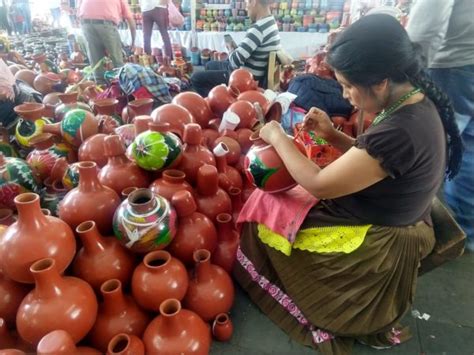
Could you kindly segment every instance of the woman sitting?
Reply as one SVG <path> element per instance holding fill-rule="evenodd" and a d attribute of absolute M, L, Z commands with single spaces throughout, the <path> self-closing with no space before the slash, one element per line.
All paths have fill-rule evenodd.
<path fill-rule="evenodd" d="M 255 223 L 244 223 L 234 275 L 256 304 L 293 339 L 327 354 L 349 353 L 355 340 L 376 347 L 388 347 L 404 341 L 409 337 L 397 324 L 413 303 L 419 263 L 433 249 L 435 238 L 430 216 L 431 204 L 445 177 L 453 178 L 458 170 L 462 152 L 462 146 L 449 100 L 426 76 L 421 66 L 422 60 L 404 29 L 393 17 L 386 15 L 370 15 L 361 19 L 341 33 L 330 48 L 327 59 L 343 89 L 343 95 L 357 108 L 378 115 L 366 132 L 354 139 L 335 129 L 324 112 L 313 107 L 305 118 L 304 129 L 314 132 L 345 153 L 340 158 L 322 170 L 299 152 L 277 122 L 270 122 L 261 129 L 260 137 L 273 146 L 296 182 L 321 201 L 308 211 L 289 253 L 283 253 L 270 243 L 266 226 Z"/>

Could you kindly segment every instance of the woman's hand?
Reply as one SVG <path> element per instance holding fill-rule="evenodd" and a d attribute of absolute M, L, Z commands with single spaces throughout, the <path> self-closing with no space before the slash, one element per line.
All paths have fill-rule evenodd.
<path fill-rule="evenodd" d="M 305 116 L 303 124 L 303 129 L 307 131 L 316 131 L 317 135 L 325 139 L 331 136 L 335 130 L 335 129 L 328 115 L 323 111 L 313 106 Z"/>
<path fill-rule="evenodd" d="M 280 124 L 276 121 L 270 121 L 261 128 L 259 132 L 259 136 L 266 142 L 272 145 L 272 146 L 279 141 L 282 137 L 286 137 L 286 134 Z"/>

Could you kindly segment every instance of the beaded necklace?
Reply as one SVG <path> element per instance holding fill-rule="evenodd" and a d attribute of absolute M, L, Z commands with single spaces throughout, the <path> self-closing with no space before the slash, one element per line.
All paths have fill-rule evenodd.
<path fill-rule="evenodd" d="M 398 100 L 385 110 L 386 109 L 382 110 L 380 114 L 376 116 L 372 123 L 372 127 L 378 124 L 386 119 L 396 110 L 401 106 L 401 104 L 407 100 L 414 95 L 422 91 L 420 88 L 415 88 L 398 99 Z"/>

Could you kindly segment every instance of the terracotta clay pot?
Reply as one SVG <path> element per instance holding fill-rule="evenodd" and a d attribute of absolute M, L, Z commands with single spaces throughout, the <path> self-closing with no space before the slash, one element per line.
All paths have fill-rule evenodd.
<path fill-rule="evenodd" d="M 238 96 L 238 100 L 241 101 L 247 101 L 251 103 L 251 104 L 258 103 L 259 103 L 264 113 L 268 108 L 270 103 L 269 102 L 262 92 L 255 90 L 251 90 L 242 93 Z"/>
<path fill-rule="evenodd" d="M 146 310 L 155 311 L 159 311 L 159 305 L 165 300 L 169 298 L 183 299 L 186 293 L 188 286 L 188 277 L 186 269 L 181 261 L 171 256 L 169 252 L 162 250 L 148 253 L 144 258 L 143 262 L 135 269 L 132 279 L 132 290 L 133 296 L 139 305 Z"/>
<path fill-rule="evenodd" d="M 237 136 L 237 140 L 240 146 L 242 154 L 246 154 L 252 145 L 252 140 L 251 142 L 250 138 L 253 133 L 254 132 L 252 130 L 245 128 L 241 128 L 243 129 L 239 129 L 236 131 L 238 138 Z"/>
<path fill-rule="evenodd" d="M 149 175 L 143 170 L 138 167 L 135 162 L 129 160 L 125 154 L 125 147 L 118 135 L 113 135 L 105 138 L 104 143 L 105 156 L 108 158 L 108 162 L 101 170 L 99 174 L 99 180 L 102 184 L 115 190 L 119 195 L 126 187 L 136 187 L 141 188 L 148 187 L 150 179 Z"/>
<path fill-rule="evenodd" d="M 243 68 L 235 69 L 231 74 L 229 78 L 229 86 L 237 89 L 241 93 L 251 90 L 257 90 L 258 86 L 258 82 L 254 80 L 253 76 L 251 72 Z"/>
<path fill-rule="evenodd" d="M 222 267 L 226 271 L 230 274 L 232 270 L 236 257 L 236 252 L 240 242 L 240 238 L 239 234 L 235 229 L 235 225 L 231 214 L 223 213 L 216 216 L 216 222 L 218 239 L 218 243 L 216 248 L 212 254 L 212 263 Z"/>
<path fill-rule="evenodd" d="M 29 354 L 34 353 L 34 348 L 18 336 L 17 332 L 13 331 L 9 331 L 8 326 L 4 319 L 0 317 L 0 354 Z M 22 302 L 22 299 L 19 299 L 18 302 Z M 10 327 L 13 329 L 14 325 Z"/>
<path fill-rule="evenodd" d="M 98 133 L 86 139 L 81 145 L 78 151 L 78 155 L 79 161 L 92 161 L 96 163 L 99 168 L 101 168 L 107 164 L 107 157 L 105 154 L 105 146 L 104 142 L 108 135 L 100 133 Z"/>
<path fill-rule="evenodd" d="M 43 97 L 42 103 L 46 105 L 51 105 L 55 107 L 61 104 L 61 101 L 58 96 L 63 94 L 59 92 L 54 92 L 48 94 Z"/>
<path fill-rule="evenodd" d="M 65 158 L 58 159 L 53 167 L 51 174 L 52 181 L 58 180 L 56 181 L 61 181 L 63 185 L 67 190 L 71 190 L 79 185 L 79 166 L 81 163 L 79 162 L 71 164 L 68 164 Z M 96 172 L 99 173 L 99 169 L 96 165 Z"/>
<path fill-rule="evenodd" d="M 247 154 L 245 160 L 245 173 L 249 181 L 256 187 L 271 193 L 285 191 L 293 187 L 297 184 L 286 168 L 281 159 L 274 148 L 258 137 L 259 132 L 255 132 L 251 138 L 254 144 Z M 306 154 L 303 144 L 298 140 L 293 140 L 294 144 L 302 154 Z"/>
<path fill-rule="evenodd" d="M 212 321 L 219 313 L 227 313 L 231 309 L 234 299 L 234 288 L 232 280 L 227 272 L 219 266 L 211 264 L 211 253 L 207 250 L 201 249 L 194 252 L 195 269 L 191 275 L 188 290 L 183 302 L 187 308 L 195 312 L 205 321 Z"/>
<path fill-rule="evenodd" d="M 192 193 L 194 192 L 192 187 L 186 181 L 186 175 L 182 171 L 173 169 L 164 170 L 161 178 L 155 180 L 149 187 L 155 195 L 159 195 L 165 198 L 169 201 L 171 201 L 173 195 L 178 191 L 188 191 Z"/>
<path fill-rule="evenodd" d="M 20 117 L 15 129 L 15 136 L 18 143 L 24 147 L 29 148 L 31 147 L 30 140 L 34 137 L 44 132 L 44 128 L 46 125 L 51 123 L 47 118 L 43 117 L 45 108 L 45 105 L 36 103 L 25 103 L 14 107 L 14 110 Z"/>
<path fill-rule="evenodd" d="M 34 81 L 36 77 L 37 74 L 33 71 L 28 69 L 22 69 L 20 70 L 14 74 L 16 80 L 20 80 L 26 83 L 31 87 L 33 88 L 34 86 Z"/>
<path fill-rule="evenodd" d="M 79 162 L 79 186 L 68 192 L 61 202 L 59 208 L 59 217 L 66 222 L 73 228 L 75 228 L 84 221 L 93 220 L 96 224 L 100 232 L 104 234 L 111 232 L 113 218 L 115 211 L 120 204 L 120 199 L 117 193 L 113 190 L 101 184 L 97 176 L 97 167 L 95 162 Z"/>
<path fill-rule="evenodd" d="M 40 209 L 40 199 L 37 194 L 29 193 L 25 193 L 16 197 L 15 201 L 18 211 L 18 221 L 10 226 L 0 238 L 0 263 L 4 274 L 9 278 L 15 281 L 25 283 L 33 283 L 34 279 L 30 272 L 30 265 L 37 260 L 47 257 L 55 259 L 57 271 L 63 272 L 73 259 L 76 249 L 76 244 L 72 230 L 66 223 L 55 217 L 49 216 L 45 216 Z M 37 237 L 41 234 L 41 238 Z"/>
<path fill-rule="evenodd" d="M 241 149 L 239 144 L 237 140 L 228 136 L 222 136 L 215 140 L 214 144 L 214 148 L 221 143 L 224 143 L 228 149 L 228 153 L 225 155 L 227 162 L 229 165 L 233 165 L 237 164 L 241 155 Z"/>
<path fill-rule="evenodd" d="M 89 283 L 95 290 L 99 290 L 102 284 L 106 281 L 112 279 L 118 279 L 123 285 L 128 285 L 134 269 L 135 263 L 135 259 L 133 255 L 119 243 L 119 241 L 112 237 L 104 237 L 99 232 L 94 221 L 87 221 L 82 223 L 76 228 L 76 232 L 82 243 L 83 247 L 79 250 L 73 263 L 73 271 L 75 275 Z"/>
<path fill-rule="evenodd" d="M 22 65 L 14 64 L 13 65 L 9 65 L 8 67 L 12 75 L 14 75 L 20 70 L 25 69 L 27 68 Z"/>
<path fill-rule="evenodd" d="M 57 355 L 61 354 L 68 355 L 97 354 L 101 354 L 101 352 L 95 349 L 88 347 L 76 347 L 75 343 L 73 339 L 69 333 L 63 330 L 54 330 L 43 337 L 40 341 L 37 347 L 37 355 L 50 355 L 54 354 Z"/>
<path fill-rule="evenodd" d="M 43 208 L 50 212 L 51 215 L 56 216 L 58 215 L 59 204 L 67 193 L 68 189 L 63 185 L 62 181 L 56 180 L 54 181 L 49 177 L 45 179 L 44 184 L 45 186 L 43 196 Z"/>
<path fill-rule="evenodd" d="M 214 149 L 213 148 L 215 144 L 215 140 L 219 138 L 220 137 L 220 133 L 215 129 L 211 128 L 207 128 L 202 130 L 202 144 L 206 146 L 210 149 Z"/>
<path fill-rule="evenodd" d="M 114 336 L 109 342 L 106 354 L 109 355 L 145 355 L 145 348 L 143 343 L 140 338 L 136 336 L 123 333 L 121 333 Z"/>
<path fill-rule="evenodd" d="M 127 106 L 123 109 L 122 114 L 122 119 L 123 123 L 133 123 L 134 117 L 142 115 L 150 115 L 152 110 L 153 104 L 153 99 L 149 98 L 143 98 L 135 100 L 129 102 Z"/>
<path fill-rule="evenodd" d="M 49 72 L 50 73 L 41 73 L 36 76 L 33 82 L 33 87 L 43 95 L 49 94 L 50 92 L 60 91 L 61 85 L 61 78 L 57 74 Z"/>
<path fill-rule="evenodd" d="M 25 355 L 27 354 L 23 351 L 17 349 L 13 349 L 11 348 L 9 349 L 4 349 L 0 350 L 0 355 Z"/>
<path fill-rule="evenodd" d="M 130 194 L 139 189 L 136 187 L 129 187 L 122 190 L 120 196 L 121 194 L 121 197 L 122 201 L 127 199 Z"/>
<path fill-rule="evenodd" d="M 208 325 L 195 313 L 189 310 L 182 308 L 180 301 L 173 299 L 169 299 L 160 304 L 160 315 L 153 320 L 148 326 L 144 334 L 143 340 L 145 345 L 146 353 L 153 354 L 165 353 L 174 354 L 208 354 L 210 349 L 211 341 L 211 333 Z"/>
<path fill-rule="evenodd" d="M 78 92 L 72 92 L 70 93 L 66 93 L 58 94 L 58 97 L 61 102 L 55 109 L 55 117 L 56 121 L 61 121 L 64 117 L 66 113 L 74 109 L 82 109 L 87 111 L 92 112 L 90 106 L 84 103 L 78 101 Z"/>
<path fill-rule="evenodd" d="M 214 251 L 217 245 L 217 231 L 212 221 L 208 217 L 201 213 L 197 212 L 197 207 L 194 199 L 192 195 L 189 191 L 179 191 L 172 197 L 172 204 L 176 209 L 179 217 L 177 233 L 173 241 L 168 248 L 172 254 L 188 266 L 194 265 L 193 253 L 196 250 L 204 248 Z"/>
<path fill-rule="evenodd" d="M 128 196 L 127 200 L 123 201 L 115 213 L 113 221 L 113 227 L 115 235 L 121 243 L 134 252 L 139 253 L 147 253 L 154 250 L 165 248 L 173 239 L 176 233 L 176 213 L 174 209 L 167 200 L 160 196 L 154 195 L 152 191 L 148 189 L 137 189 Z"/>
<path fill-rule="evenodd" d="M 144 311 L 140 309 L 131 296 L 124 295 L 120 281 L 116 279 L 112 279 L 103 283 L 100 289 L 101 294 L 103 298 L 103 302 L 99 305 L 99 309 L 95 323 L 89 334 L 90 343 L 103 353 L 107 350 L 109 341 L 116 335 L 120 333 L 125 333 L 141 337 L 150 320 L 148 316 Z"/>
<path fill-rule="evenodd" d="M 227 313 L 222 313 L 217 315 L 212 324 L 212 332 L 214 339 L 219 341 L 224 342 L 230 341 L 233 333 L 233 325 L 231 319 Z"/>
<path fill-rule="evenodd" d="M 229 191 L 232 187 L 236 187 L 240 189 L 243 187 L 243 183 L 242 178 L 238 170 L 228 165 L 226 156 L 229 152 L 228 148 L 225 144 L 221 142 L 215 147 L 213 152 L 215 156 L 216 160 L 217 168 L 219 175 L 219 186 L 226 191 Z"/>
<path fill-rule="evenodd" d="M 62 121 L 54 124 L 47 124 L 42 127 L 44 132 L 62 136 L 65 141 L 73 146 L 78 147 L 88 138 L 98 133 L 99 129 L 99 123 L 95 116 L 91 112 L 80 109 L 74 109 L 68 112 L 67 112 Z"/>
<path fill-rule="evenodd" d="M 15 322 L 16 314 L 21 302 L 26 295 L 31 289 L 25 285 L 15 282 L 7 278 L 0 272 L 0 319 L 3 319 L 9 327 L 14 328 L 15 326 Z"/>
<path fill-rule="evenodd" d="M 14 348 L 16 345 L 16 341 L 7 328 L 7 326 L 6 321 L 2 318 L 0 316 L 0 353 L 2 349 Z"/>
<path fill-rule="evenodd" d="M 198 123 L 202 128 L 207 127 L 209 120 L 213 118 L 213 114 L 209 106 L 205 100 L 198 94 L 193 92 L 188 91 L 181 93 L 174 97 L 172 103 L 183 107 L 188 110 L 194 119 L 194 122 Z"/>
<path fill-rule="evenodd" d="M 223 114 L 229 107 L 232 104 L 236 101 L 240 92 L 233 87 L 228 87 L 223 84 L 215 87 L 209 92 L 208 96 L 210 108 L 217 117 L 222 118 Z"/>
<path fill-rule="evenodd" d="M 5 227 L 10 225 L 17 221 L 17 216 L 15 216 L 13 210 L 8 208 L 3 208 L 1 209 L 0 210 L 0 225 L 5 226 Z M 1 314 L 0 316 L 1 318 Z"/>
<path fill-rule="evenodd" d="M 189 111 L 185 108 L 175 104 L 166 104 L 161 106 L 156 109 L 151 113 L 151 117 L 153 118 L 154 122 L 161 123 L 165 122 L 170 124 L 170 131 L 182 137 L 183 137 L 185 124 L 186 125 L 194 122 L 193 117 Z"/>
<path fill-rule="evenodd" d="M 213 222 L 219 213 L 232 213 L 232 209 L 230 197 L 228 195 L 224 190 L 219 187 L 219 177 L 216 167 L 209 165 L 203 165 L 199 170 L 197 180 L 196 203 L 198 212 L 203 213 L 212 220 Z"/>
<path fill-rule="evenodd" d="M 36 346 L 43 336 L 54 330 L 61 329 L 67 331 L 77 344 L 91 329 L 97 316 L 98 305 L 93 289 L 84 281 L 74 277 L 62 277 L 56 268 L 54 259 L 46 258 L 37 261 L 31 265 L 30 269 L 35 281 L 35 289 L 26 296 L 19 307 L 16 319 L 18 332 L 22 338 Z"/>
<path fill-rule="evenodd" d="M 242 190 L 237 188 L 231 188 L 228 192 L 229 195 L 231 199 L 232 205 L 232 215 L 234 223 L 237 223 L 238 218 L 241 210 L 243 206 L 242 194 Z"/>
<path fill-rule="evenodd" d="M 247 128 L 249 129 L 253 127 L 257 121 L 257 114 L 254 107 L 249 101 L 240 100 L 233 103 L 228 109 L 228 111 L 232 112 L 238 115 L 240 119 L 240 123 L 238 124 L 237 129 L 242 128 Z"/>
<path fill-rule="evenodd" d="M 123 124 L 122 118 L 117 112 L 117 106 L 119 102 L 116 98 L 108 98 L 104 99 L 98 99 L 94 101 L 94 108 L 97 112 L 97 119 L 103 124 L 102 131 L 109 134 L 114 133 L 114 129 L 115 129 Z"/>
<path fill-rule="evenodd" d="M 186 175 L 187 180 L 192 184 L 195 184 L 197 177 L 197 172 L 200 167 L 205 164 L 209 164 L 215 166 L 215 158 L 211 151 L 206 147 L 201 144 L 202 140 L 202 132 L 200 126 L 194 123 L 186 125 L 183 139 L 184 143 L 182 159 L 178 167 L 178 169 L 183 171 Z"/>

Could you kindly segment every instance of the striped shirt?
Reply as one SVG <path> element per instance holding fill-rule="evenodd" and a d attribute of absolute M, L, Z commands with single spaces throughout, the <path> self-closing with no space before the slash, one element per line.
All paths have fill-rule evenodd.
<path fill-rule="evenodd" d="M 268 64 L 269 52 L 281 50 L 280 37 L 277 25 L 273 16 L 271 15 L 257 21 L 247 32 L 246 36 L 236 49 L 230 54 L 229 59 L 232 69 L 243 67 L 251 71 L 255 79 L 261 83 L 266 76 Z"/>

